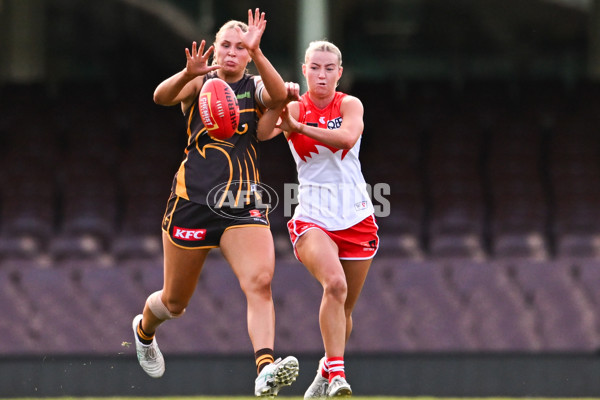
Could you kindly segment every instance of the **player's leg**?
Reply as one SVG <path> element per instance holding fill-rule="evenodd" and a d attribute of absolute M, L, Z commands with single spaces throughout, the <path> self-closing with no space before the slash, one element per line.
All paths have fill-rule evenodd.
<path fill-rule="evenodd" d="M 353 327 L 352 312 L 357 302 L 365 282 L 372 260 L 371 258 L 366 260 L 341 260 L 342 265 L 345 272 L 348 288 L 348 292 L 344 308 L 345 308 L 346 324 L 346 341 L 347 343 Z"/>
<path fill-rule="evenodd" d="M 343 269 L 338 256 L 338 247 L 326 233 L 319 229 L 309 229 L 296 242 L 295 247 L 297 254 L 310 273 L 319 281 L 323 288 L 323 294 L 319 314 L 319 319 L 325 350 L 328 357 L 342 357 L 344 353 L 346 329 L 344 306 L 347 295 L 347 285 Z"/>
<path fill-rule="evenodd" d="M 372 259 L 367 260 L 342 260 L 341 262 L 345 272 L 348 288 L 348 292 L 344 308 L 346 319 L 346 343 L 352 331 L 353 322 L 352 317 L 352 312 L 360 294 L 370 267 Z M 320 360 L 316 376 L 313 381 L 305 393 L 304 399 L 320 398 L 324 397 L 327 393 L 329 386 L 328 378 L 329 374 L 328 368 L 325 364 L 326 358 L 324 357 Z"/>
<path fill-rule="evenodd" d="M 311 389 L 321 396 L 308 396 L 309 391 L 305 394 L 305 398 L 322 397 L 324 393 L 329 397 L 346 397 L 352 395 L 352 389 L 346 380 L 345 371 L 345 362 L 343 357 L 332 358 L 328 357 L 321 361 L 325 364 L 320 366 L 319 371 L 309 390 Z M 345 342 L 347 342 L 353 327 L 352 312 L 357 301 L 365 281 L 372 260 L 342 260 L 341 262 L 346 276 L 347 288 L 347 293 L 346 300 L 344 304 L 345 323 Z M 328 378 L 327 385 L 323 384 L 325 374 Z"/>
<path fill-rule="evenodd" d="M 273 277 L 275 260 L 273 240 L 269 229 L 258 227 L 235 227 L 225 231 L 221 238 L 220 247 L 223 255 L 231 266 L 247 299 L 248 331 L 255 351 L 264 348 L 273 348 L 275 331 L 275 314 L 271 289 L 271 281 Z"/>
<path fill-rule="evenodd" d="M 340 249 L 327 233 L 319 229 L 309 229 L 296 242 L 295 248 L 299 257 L 309 270 L 319 281 L 324 288 L 319 319 L 327 357 L 319 363 L 319 369 L 315 378 L 305 393 L 305 399 L 323 397 L 325 394 L 329 396 L 349 396 L 352 392 L 350 386 L 345 379 L 344 352 L 347 339 L 352 326 L 351 320 L 348 316 L 355 304 L 368 269 L 359 273 L 352 273 L 348 282 L 343 264 L 339 259 Z M 348 314 L 346 307 L 350 307 Z"/>
<path fill-rule="evenodd" d="M 340 247 L 340 258 L 345 272 L 348 285 L 348 295 L 345 306 L 345 311 L 347 324 L 346 335 L 346 340 L 348 340 L 353 326 L 352 313 L 363 287 L 373 259 L 377 251 L 379 244 L 379 239 L 377 235 L 378 228 L 376 224 L 374 216 L 369 216 L 354 226 L 342 232 L 338 236 L 338 243 Z"/>
<path fill-rule="evenodd" d="M 142 314 L 135 317 L 132 325 L 134 332 L 137 356 L 141 366 L 151 377 L 159 377 L 163 375 L 165 369 L 163 357 L 158 347 L 157 341 L 154 336 L 157 328 L 164 321 L 182 316 L 195 290 L 197 282 L 209 249 L 186 249 L 175 246 L 169 239 L 167 234 L 163 232 L 164 264 L 164 281 L 162 290 L 153 293 L 148 297 Z"/>
<path fill-rule="evenodd" d="M 248 330 L 254 349 L 259 375 L 256 381 L 255 392 L 256 396 L 272 396 L 277 394 L 281 387 L 288 385 L 295 381 L 298 374 L 298 361 L 293 357 L 287 357 L 282 360 L 275 361 L 273 353 L 275 330 L 275 314 L 271 288 L 271 282 L 273 277 L 275 260 L 273 239 L 270 230 L 265 227 L 247 226 L 237 226 L 226 230 L 221 238 L 220 247 L 225 258 L 231 266 L 238 279 L 247 300 L 247 314 Z"/>
<path fill-rule="evenodd" d="M 160 304 L 156 301 L 146 302 L 143 313 L 142 328 L 147 334 L 153 334 L 158 326 L 166 320 L 177 317 L 183 314 L 196 288 L 204 262 L 210 249 L 187 249 L 176 246 L 169 239 L 167 234 L 163 231 L 164 267 L 164 283 L 160 295 Z M 165 310 L 161 310 L 161 302 L 163 306 Z"/>

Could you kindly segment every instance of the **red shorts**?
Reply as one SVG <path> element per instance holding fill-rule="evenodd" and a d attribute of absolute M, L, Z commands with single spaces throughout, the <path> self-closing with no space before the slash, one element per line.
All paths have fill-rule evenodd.
<path fill-rule="evenodd" d="M 379 246 L 379 239 L 377 235 L 378 228 L 373 214 L 353 226 L 344 230 L 330 231 L 316 224 L 293 219 L 289 221 L 287 225 L 296 258 L 301 261 L 296 249 L 297 240 L 310 229 L 319 229 L 326 233 L 336 244 L 339 250 L 339 258 L 343 260 L 361 260 L 373 258 Z"/>

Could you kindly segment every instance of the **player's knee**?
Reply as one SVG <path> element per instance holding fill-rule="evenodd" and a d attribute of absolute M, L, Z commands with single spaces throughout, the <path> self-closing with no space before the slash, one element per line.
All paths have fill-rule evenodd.
<path fill-rule="evenodd" d="M 184 314 L 186 310 L 187 304 L 182 303 L 178 301 L 167 301 L 166 306 L 167 310 L 168 309 L 172 316 L 172 318 L 177 318 Z"/>
<path fill-rule="evenodd" d="M 252 278 L 240 283 L 242 290 L 248 299 L 252 298 L 255 299 L 259 298 L 265 300 L 272 299 L 273 295 L 271 289 L 271 281 L 272 275 L 268 273 L 262 273 L 257 275 Z"/>
<path fill-rule="evenodd" d="M 150 310 L 158 319 L 163 320 L 167 320 L 177 318 L 181 316 L 185 311 L 186 305 L 180 304 L 167 300 L 167 304 L 163 303 L 162 298 L 162 290 L 153 293 L 149 296 L 147 300 L 147 304 Z"/>
<path fill-rule="evenodd" d="M 327 296 L 340 302 L 344 303 L 346 299 L 347 295 L 347 283 L 343 275 L 336 275 L 326 280 L 324 287 L 325 296 Z"/>
<path fill-rule="evenodd" d="M 250 278 L 240 283 L 243 291 L 247 294 L 261 294 L 267 296 L 271 296 L 271 285 L 273 274 L 269 271 L 264 271 L 256 274 Z"/>
<path fill-rule="evenodd" d="M 255 278 L 255 286 L 261 291 L 270 291 L 273 274 L 271 271 L 266 271 L 259 273 Z"/>

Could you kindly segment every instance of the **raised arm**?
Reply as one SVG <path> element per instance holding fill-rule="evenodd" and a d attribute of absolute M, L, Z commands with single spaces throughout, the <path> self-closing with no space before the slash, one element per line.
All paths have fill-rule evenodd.
<path fill-rule="evenodd" d="M 273 107 L 285 100 L 287 93 L 283 79 L 263 53 L 260 48 L 260 41 L 266 27 L 265 13 L 260 13 L 258 7 L 253 14 L 252 10 L 248 10 L 248 31 L 244 32 L 238 27 L 236 27 L 242 43 L 247 50 L 255 65 L 264 85 L 265 89 L 262 94 L 263 103 L 267 107 Z"/>
<path fill-rule="evenodd" d="M 197 50 L 197 43 L 193 41 L 191 53 L 188 48 L 185 49 L 186 59 L 186 67 L 182 70 L 160 83 L 155 90 L 154 95 L 154 102 L 161 105 L 170 106 L 181 103 L 183 111 L 192 101 L 194 95 L 200 90 L 202 83 L 202 77 L 206 74 L 219 68 L 219 65 L 208 66 L 207 62 L 210 55 L 214 50 L 214 46 L 210 46 L 204 53 L 205 40 L 202 40 L 199 48 Z"/>

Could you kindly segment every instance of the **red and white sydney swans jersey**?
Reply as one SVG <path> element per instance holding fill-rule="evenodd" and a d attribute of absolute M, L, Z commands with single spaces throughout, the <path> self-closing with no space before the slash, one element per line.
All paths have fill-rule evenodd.
<path fill-rule="evenodd" d="M 342 150 L 325 144 L 296 132 L 291 132 L 288 136 L 288 142 L 297 167 L 299 184 L 298 202 L 293 218 L 318 224 L 329 230 L 341 230 L 351 227 L 375 212 L 373 207 L 361 169 L 359 159 L 360 137 L 351 149 Z M 327 129 L 338 129 L 343 121 L 340 112 L 341 103 L 346 94 L 337 91 L 334 100 L 324 109 L 317 108 L 309 98 L 308 93 L 301 96 L 299 103 L 300 111 L 298 121 L 304 124 Z"/>

